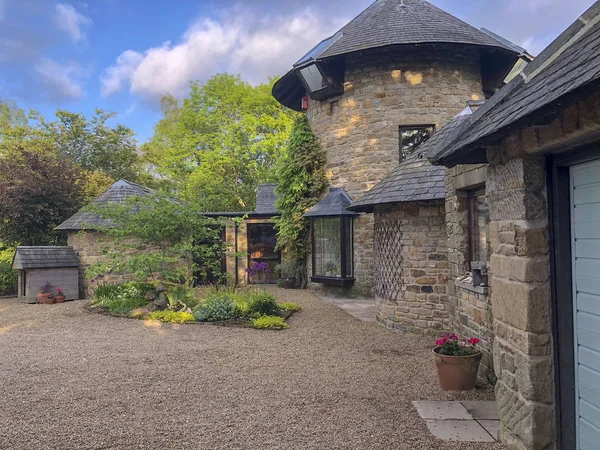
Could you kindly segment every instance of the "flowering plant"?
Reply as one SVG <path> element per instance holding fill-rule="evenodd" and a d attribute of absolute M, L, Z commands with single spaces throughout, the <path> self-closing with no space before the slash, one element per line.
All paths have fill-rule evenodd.
<path fill-rule="evenodd" d="M 61 288 L 58 288 L 57 291 L 57 296 L 64 296 L 63 292 Z"/>
<path fill-rule="evenodd" d="M 268 275 L 271 271 L 268 263 L 264 263 L 254 262 L 252 267 L 244 269 L 249 275 L 251 277 L 257 277 L 259 281 L 265 284 L 268 284 Z"/>
<path fill-rule="evenodd" d="M 476 338 L 464 339 L 460 340 L 456 334 L 452 333 L 449 333 L 436 341 L 437 351 L 438 354 L 449 356 L 471 356 L 479 353 L 479 350 L 474 346 L 480 343 L 480 339 Z"/>

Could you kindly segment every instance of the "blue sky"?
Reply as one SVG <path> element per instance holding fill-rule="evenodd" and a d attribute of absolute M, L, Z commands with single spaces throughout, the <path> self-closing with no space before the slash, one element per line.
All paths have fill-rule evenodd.
<path fill-rule="evenodd" d="M 95 107 L 118 112 L 118 121 L 134 129 L 141 143 L 149 138 L 159 117 L 160 97 L 167 91 L 182 99 L 191 80 L 204 80 L 216 73 L 226 71 L 239 74 L 250 83 L 260 83 L 271 75 L 282 74 L 301 56 L 321 39 L 333 33 L 370 4 L 369 0 L 290 1 L 248 0 L 241 2 L 222 0 L 207 1 L 171 0 L 0 0 L 0 98 L 14 99 L 23 109 L 34 108 L 51 118 L 57 107 L 90 115 Z M 525 47 L 535 55 L 592 4 L 594 0 L 430 0 L 436 5 L 477 27 L 485 27 Z"/>

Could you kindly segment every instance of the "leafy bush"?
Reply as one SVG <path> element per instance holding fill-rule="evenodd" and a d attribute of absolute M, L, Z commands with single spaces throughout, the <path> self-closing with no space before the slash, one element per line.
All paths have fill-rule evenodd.
<path fill-rule="evenodd" d="M 226 293 L 225 294 L 211 293 L 194 311 L 194 317 L 199 321 L 207 321 L 211 322 L 227 320 L 231 319 L 235 317 L 236 303 L 235 299 L 231 295 Z"/>
<path fill-rule="evenodd" d="M 278 305 L 282 310 L 286 310 L 292 312 L 298 312 L 302 310 L 302 307 L 294 303 L 290 302 L 285 302 Z"/>
<path fill-rule="evenodd" d="M 275 296 L 267 292 L 261 291 L 255 291 L 250 294 L 248 301 L 248 311 L 249 315 L 272 316 L 276 314 L 281 310 L 276 302 Z"/>
<path fill-rule="evenodd" d="M 167 293 L 167 298 L 171 309 L 176 308 L 178 304 L 183 304 L 188 307 L 193 309 L 199 304 L 199 300 L 195 296 L 193 290 L 182 285 L 177 285 L 170 288 Z"/>
<path fill-rule="evenodd" d="M 94 298 L 92 304 L 96 306 L 105 308 L 112 313 L 126 314 L 137 308 L 146 306 L 148 302 L 145 298 L 148 286 L 152 287 L 146 283 L 128 282 L 130 283 L 112 284 L 105 283 L 96 285 L 93 289 Z"/>
<path fill-rule="evenodd" d="M 255 329 L 285 329 L 289 327 L 283 318 L 279 316 L 263 316 L 253 320 L 252 324 Z"/>
<path fill-rule="evenodd" d="M 235 308 L 234 313 L 235 317 L 240 318 L 246 317 L 248 315 L 248 311 L 249 307 L 248 303 L 243 297 L 237 296 L 235 298 Z"/>
<path fill-rule="evenodd" d="M 92 288 L 93 296 L 92 304 L 100 306 L 105 305 L 109 302 L 115 300 L 118 294 L 122 288 L 122 284 L 101 283 L 96 285 Z"/>
<path fill-rule="evenodd" d="M 192 314 L 185 312 L 180 312 L 168 310 L 163 311 L 155 311 L 150 314 L 150 319 L 155 320 L 159 320 L 163 322 L 172 323 L 182 324 L 186 322 L 194 321 L 194 317 Z"/>
<path fill-rule="evenodd" d="M 12 269 L 12 261 L 14 254 L 14 249 L 7 249 L 3 250 L 0 250 L 0 295 L 17 295 L 18 279 L 18 272 Z"/>

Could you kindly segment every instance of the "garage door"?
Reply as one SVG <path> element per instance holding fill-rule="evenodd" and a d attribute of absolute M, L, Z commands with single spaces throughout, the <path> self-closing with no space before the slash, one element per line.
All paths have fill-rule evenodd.
<path fill-rule="evenodd" d="M 573 281 L 574 306 L 575 378 L 576 421 L 578 449 L 598 449 L 600 445 L 600 160 L 571 167 L 572 248 L 574 261 L 573 268 L 574 272 Z"/>

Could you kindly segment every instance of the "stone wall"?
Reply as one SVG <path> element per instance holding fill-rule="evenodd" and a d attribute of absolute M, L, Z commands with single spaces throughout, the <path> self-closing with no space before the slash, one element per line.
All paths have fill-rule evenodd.
<path fill-rule="evenodd" d="M 380 49 L 346 56 L 345 91 L 343 95 L 321 102 L 310 100 L 308 114 L 311 127 L 323 146 L 327 156 L 326 171 L 333 187 L 344 187 L 355 201 L 384 177 L 399 160 L 399 126 L 416 125 L 434 125 L 439 128 L 462 110 L 468 100 L 483 99 L 481 84 L 479 50 L 439 45 L 417 47 L 401 50 Z M 370 292 L 373 272 L 372 252 L 373 238 L 373 220 L 371 216 L 363 216 L 355 221 L 355 291 L 366 295 Z"/>
<path fill-rule="evenodd" d="M 86 274 L 87 268 L 93 264 L 104 261 L 108 262 L 111 260 L 106 256 L 105 252 L 110 246 L 111 239 L 105 233 L 93 232 L 70 232 L 68 235 L 68 245 L 74 249 L 80 259 L 79 280 L 80 298 L 90 298 L 92 293 L 91 289 L 93 286 Z M 133 280 L 135 276 L 131 274 L 105 274 L 102 279 L 102 282 L 124 282 Z"/>
<path fill-rule="evenodd" d="M 451 275 L 448 285 L 448 307 L 450 326 L 452 331 L 464 338 L 476 337 L 480 339 L 479 345 L 483 354 L 481 362 L 479 376 L 493 383 L 496 379 L 493 362 L 493 350 L 494 334 L 490 291 L 489 287 L 476 287 L 469 283 L 456 280 L 469 270 L 468 250 L 469 246 L 467 191 L 472 189 L 486 186 L 486 198 L 489 187 L 485 184 L 487 176 L 487 165 L 457 166 L 446 171 L 446 223 L 448 238 L 448 257 Z"/>
<path fill-rule="evenodd" d="M 430 202 L 416 202 L 379 206 L 375 210 L 375 226 L 377 231 L 375 235 L 375 295 L 377 306 L 377 321 L 389 328 L 437 336 L 450 329 L 449 316 L 447 309 L 447 288 L 450 271 L 447 259 L 447 237 L 445 228 L 444 201 L 432 201 Z"/>

